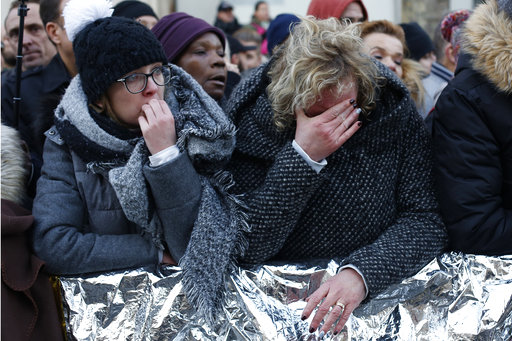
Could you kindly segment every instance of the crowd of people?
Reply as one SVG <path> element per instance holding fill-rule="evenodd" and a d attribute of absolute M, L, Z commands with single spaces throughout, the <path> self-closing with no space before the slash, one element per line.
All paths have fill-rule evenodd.
<path fill-rule="evenodd" d="M 312 290 L 301 318 L 313 316 L 309 331 L 338 334 L 354 309 L 392 285 L 413 274 L 438 255 L 449 250 L 488 255 L 512 255 L 512 0 L 489 0 L 472 10 L 456 10 L 441 18 L 433 40 L 416 22 L 398 24 L 385 20 L 372 20 L 362 0 L 312 0 L 306 14 L 282 13 L 271 19 L 268 2 L 257 1 L 250 24 L 240 25 L 229 2 L 221 1 L 214 26 L 188 13 L 176 12 L 159 18 L 147 3 L 130 0 L 113 5 L 107 0 L 30 0 L 24 28 L 20 107 L 13 105 L 16 88 L 15 53 L 19 32 L 17 1 L 13 1 L 4 24 L 2 40 L 2 304 L 39 321 L 31 326 L 31 334 L 45 324 L 58 327 L 58 321 L 41 319 L 36 308 L 25 301 L 46 303 L 52 295 L 47 276 L 94 273 L 145 266 L 178 265 L 183 269 L 184 289 L 191 304 L 211 322 L 221 304 L 224 275 L 234 267 L 273 261 L 343 258 L 336 275 Z M 8 254 L 14 239 L 25 258 L 33 254 L 27 277 L 38 276 L 32 288 L 19 288 L 7 276 L 14 264 Z M 2 337 L 16 336 L 16 323 L 6 324 L 2 313 Z M 55 339 L 55 329 L 49 328 L 47 336 Z"/>

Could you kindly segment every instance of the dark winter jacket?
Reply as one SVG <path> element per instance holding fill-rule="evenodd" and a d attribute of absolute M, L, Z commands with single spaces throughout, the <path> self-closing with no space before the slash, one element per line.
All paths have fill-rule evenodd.
<path fill-rule="evenodd" d="M 126 218 L 115 192 L 104 175 L 88 172 L 86 164 L 70 149 L 54 128 L 48 132 L 41 178 L 38 182 L 37 195 L 34 203 L 33 212 L 37 222 L 34 234 L 34 246 L 36 253 L 47 263 L 48 271 L 57 274 L 72 274 L 105 271 L 158 264 L 158 249 L 148 236 L 144 237 L 139 226 Z M 197 212 L 200 195 L 200 186 L 198 177 L 186 155 L 181 155 L 176 160 L 155 168 L 145 165 L 144 170 L 145 176 L 153 191 L 152 195 L 159 200 L 159 209 L 157 214 L 164 223 L 164 229 L 175 232 L 177 245 L 172 250 L 173 257 L 178 260 L 184 253 Z"/>
<path fill-rule="evenodd" d="M 469 253 L 496 255 L 512 254 L 512 19 L 503 12 L 499 12 L 493 0 L 483 5 L 479 6 L 465 24 L 463 54 L 460 58 L 455 77 L 448 85 L 440 96 L 433 113 L 433 134 L 435 162 L 435 176 L 437 184 L 442 215 L 448 230 L 451 248 Z"/>
<path fill-rule="evenodd" d="M 227 23 L 217 18 L 216 19 L 214 23 L 214 26 L 220 29 L 226 34 L 231 35 L 235 32 L 242 27 L 239 23 L 236 17 L 235 17 L 233 21 Z"/>
<path fill-rule="evenodd" d="M 17 129 L 20 133 L 22 138 L 28 145 L 34 169 L 34 173 L 27 189 L 28 193 L 32 199 L 35 195 L 35 186 L 40 174 L 44 141 L 44 132 L 53 125 L 53 112 L 69 83 L 71 77 L 58 53 L 46 67 L 39 67 L 26 71 L 22 74 L 21 89 L 20 116 L 17 128 L 14 110 L 13 99 L 15 92 L 15 74 L 14 69 L 2 76 L 1 113 L 3 123 Z M 55 98 L 57 100 L 49 100 Z"/>
<path fill-rule="evenodd" d="M 397 282 L 418 270 L 443 250 L 446 242 L 446 233 L 438 212 L 438 205 L 434 195 L 431 171 L 432 162 L 430 140 L 403 84 L 385 67 L 379 64 L 379 70 L 388 84 L 381 88 L 376 109 L 359 131 L 327 159 L 327 164 L 318 175 L 293 148 L 294 129 L 278 132 L 273 122 L 272 110 L 266 93 L 268 65 L 263 65 L 245 82 L 236 89 L 231 98 L 229 113 L 238 129 L 236 146 L 229 168 L 234 175 L 237 191 L 245 194 L 251 230 L 248 235 L 249 247 L 242 261 L 254 263 L 270 260 L 296 260 L 344 257 L 344 264 L 353 264 L 364 274 L 372 297 L 391 284 Z"/>

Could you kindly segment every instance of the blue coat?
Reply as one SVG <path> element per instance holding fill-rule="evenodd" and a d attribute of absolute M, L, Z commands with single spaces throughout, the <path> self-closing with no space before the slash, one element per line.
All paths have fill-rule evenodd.
<path fill-rule="evenodd" d="M 33 208 L 33 214 L 36 220 L 34 232 L 34 247 L 36 254 L 46 262 L 48 271 L 57 274 L 72 274 L 114 270 L 124 268 L 158 264 L 158 250 L 149 239 L 141 235 L 140 227 L 127 220 L 114 191 L 108 180 L 103 175 L 87 173 L 85 163 L 67 147 L 53 127 L 48 133 L 44 153 L 44 162 Z M 181 154 L 178 158 L 166 164 L 154 168 L 145 165 L 143 170 L 155 201 L 157 215 L 163 223 L 165 235 L 174 236 L 166 239 L 170 253 L 176 261 L 184 254 L 197 213 L 200 197 L 200 183 L 199 178 L 186 154 Z"/>

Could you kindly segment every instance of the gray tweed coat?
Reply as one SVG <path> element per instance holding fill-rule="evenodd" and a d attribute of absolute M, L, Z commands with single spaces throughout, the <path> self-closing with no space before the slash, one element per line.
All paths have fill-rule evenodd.
<path fill-rule="evenodd" d="M 390 285 L 416 272 L 445 248 L 446 232 L 438 212 L 438 204 L 434 195 L 431 171 L 432 166 L 430 141 L 419 115 L 403 84 L 379 62 L 379 71 L 386 80 L 379 92 L 376 110 L 371 113 L 361 129 L 345 144 L 329 157 L 327 166 L 317 175 L 293 148 L 294 129 L 284 132 L 277 132 L 273 124 L 273 114 L 266 93 L 268 64 L 257 69 L 250 78 L 235 90 L 227 107 L 228 112 L 238 129 L 236 146 L 229 167 L 235 179 L 237 193 L 244 193 L 252 231 L 246 235 L 250 246 L 241 261 L 252 263 L 273 260 L 291 261 L 318 258 L 344 257 L 344 264 L 353 264 L 363 273 L 368 285 L 370 298 Z"/>

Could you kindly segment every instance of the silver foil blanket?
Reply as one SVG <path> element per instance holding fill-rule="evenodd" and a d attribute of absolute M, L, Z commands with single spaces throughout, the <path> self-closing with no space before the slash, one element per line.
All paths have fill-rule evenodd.
<path fill-rule="evenodd" d="M 180 267 L 165 267 L 157 273 L 144 269 L 115 272 L 94 276 L 60 278 L 68 340 L 319 340 L 318 333 L 310 334 L 308 330 L 312 317 L 304 322 L 300 319 L 305 303 L 303 299 L 313 292 L 320 284 L 334 274 L 339 263 L 334 260 L 311 263 L 287 264 L 268 264 L 246 269 L 240 268 L 226 277 L 226 295 L 222 313 L 217 317 L 216 326 L 207 326 L 187 301 L 182 288 Z M 377 297 L 356 309 L 341 333 L 328 339 L 339 340 L 512 340 L 512 256 L 492 257 L 447 253 L 434 260 L 415 275 L 389 288 Z"/>

